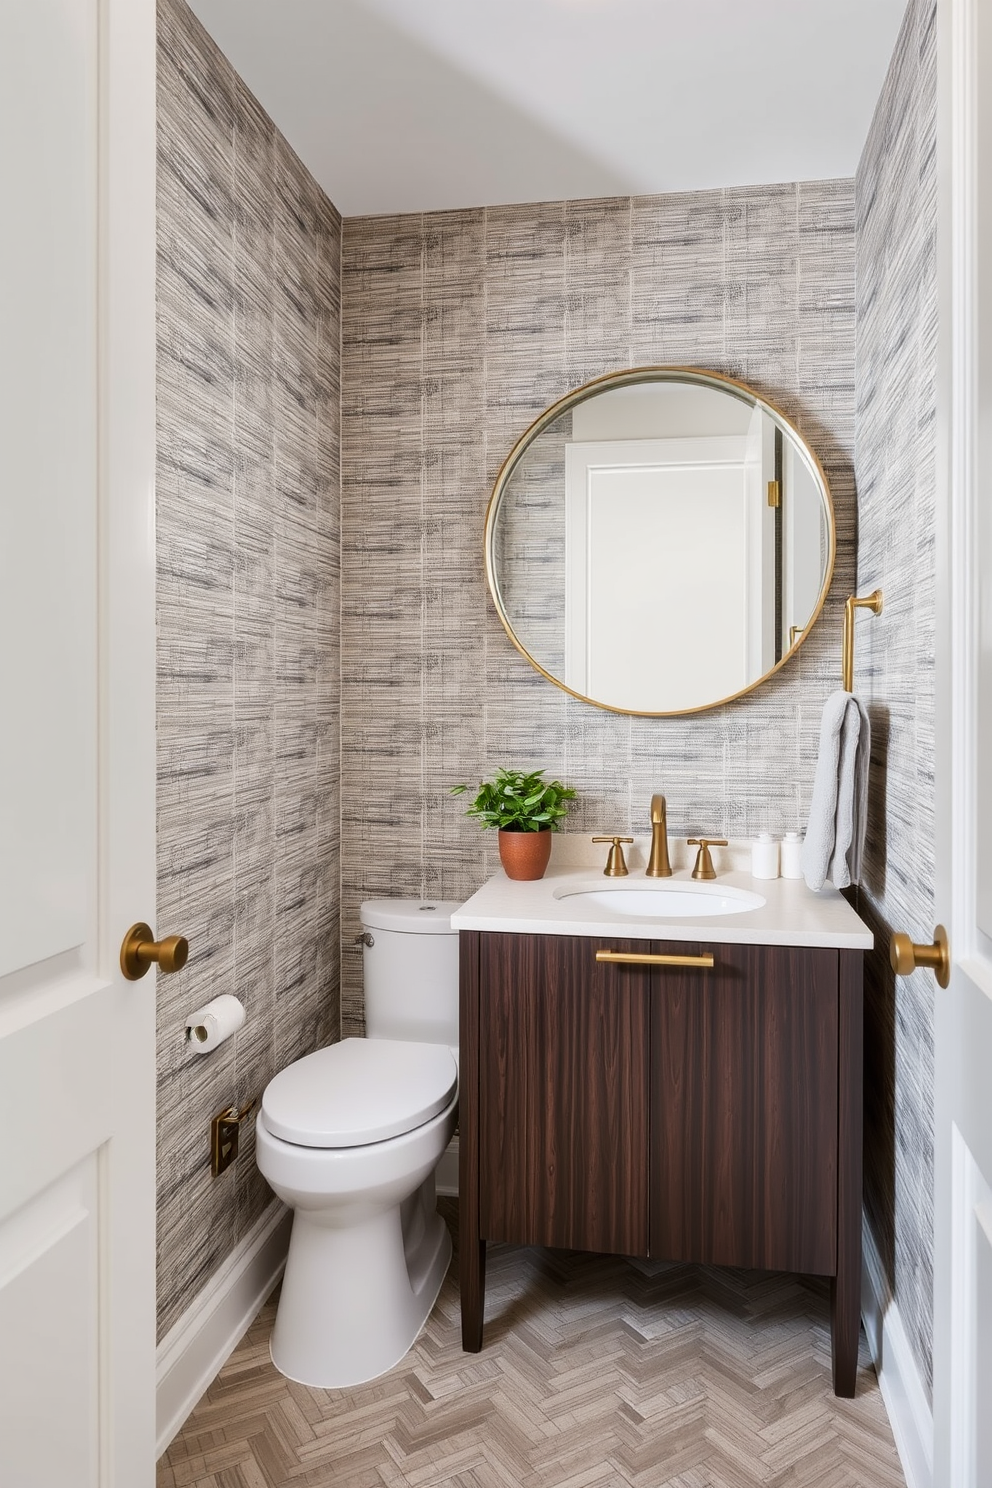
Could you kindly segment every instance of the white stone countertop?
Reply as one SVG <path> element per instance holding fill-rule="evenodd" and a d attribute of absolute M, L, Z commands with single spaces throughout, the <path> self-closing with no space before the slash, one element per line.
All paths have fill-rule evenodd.
<path fill-rule="evenodd" d="M 606 846 L 591 848 L 587 839 L 560 834 L 553 845 L 552 860 L 544 879 L 523 882 L 509 880 L 500 869 L 452 916 L 453 929 L 613 938 L 858 949 L 872 949 L 873 934 L 839 892 L 830 886 L 814 893 L 803 880 L 751 878 L 748 843 L 732 843 L 729 849 L 711 848 L 717 878 L 706 887 L 715 891 L 728 886 L 759 894 L 765 901 L 762 907 L 720 916 L 648 918 L 595 907 L 577 897 L 556 898 L 556 891 L 650 888 L 658 882 L 695 887 L 690 874 L 696 851 L 670 838 L 674 877 L 661 881 L 644 878 L 648 838 L 639 838 L 626 850 L 629 875 L 618 879 L 603 876 Z"/>

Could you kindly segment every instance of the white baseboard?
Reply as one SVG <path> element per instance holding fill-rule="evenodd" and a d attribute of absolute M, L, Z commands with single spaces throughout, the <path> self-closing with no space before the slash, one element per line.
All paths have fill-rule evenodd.
<path fill-rule="evenodd" d="M 274 1200 L 159 1344 L 156 1357 L 156 1457 L 161 1456 L 254 1319 L 284 1268 L 293 1215 L 278 1200 Z"/>
<path fill-rule="evenodd" d="M 458 1193 L 459 1159 L 459 1138 L 456 1131 L 441 1159 L 435 1174 L 435 1186 L 438 1194 L 457 1197 Z"/>
<path fill-rule="evenodd" d="M 933 1488 L 933 1423 L 932 1412 L 897 1305 L 892 1297 L 874 1238 L 865 1219 L 863 1226 L 863 1259 L 862 1308 L 864 1323 L 881 1391 L 908 1488 Z"/>

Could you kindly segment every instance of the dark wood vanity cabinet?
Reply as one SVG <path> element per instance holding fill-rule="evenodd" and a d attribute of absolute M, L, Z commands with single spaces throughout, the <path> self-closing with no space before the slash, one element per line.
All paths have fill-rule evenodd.
<path fill-rule="evenodd" d="M 651 999 L 651 1126 L 649 1254 L 657 1257 L 754 1268 L 833 1274 L 836 1262 L 838 1151 L 838 980 L 836 951 L 752 946 L 713 947 L 715 968 L 704 971 L 662 969 Z"/>
<path fill-rule="evenodd" d="M 588 939 L 488 934 L 479 938 L 478 1071 L 478 1200 L 481 1231 L 487 1238 L 595 1251 L 647 1255 L 649 1230 L 648 1168 L 650 1152 L 649 1089 L 650 1007 L 649 976 L 633 967 L 597 966 Z"/>
<path fill-rule="evenodd" d="M 838 1394 L 853 1394 L 860 1320 L 861 1190 L 861 950 L 697 944 L 463 931 L 461 937 L 460 1216 L 464 1347 L 481 1348 L 485 1242 L 496 1240 L 744 1267 L 817 1273 L 832 1277 L 834 1384 Z M 624 953 L 713 954 L 713 968 L 596 962 L 597 949 Z"/>

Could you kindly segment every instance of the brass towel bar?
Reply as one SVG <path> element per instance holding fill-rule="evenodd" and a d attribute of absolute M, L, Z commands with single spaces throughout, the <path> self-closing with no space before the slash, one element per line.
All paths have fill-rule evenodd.
<path fill-rule="evenodd" d="M 675 955 L 640 953 L 631 953 L 607 950 L 597 950 L 595 956 L 596 962 L 603 963 L 690 967 L 701 968 L 714 968 L 714 957 L 712 953 L 697 955 Z"/>
<path fill-rule="evenodd" d="M 845 605 L 842 651 L 842 689 L 847 692 L 853 692 L 855 629 L 855 609 L 860 608 L 868 608 L 876 615 L 882 613 L 883 603 L 883 592 L 877 589 L 868 596 L 864 597 L 849 596 Z"/>

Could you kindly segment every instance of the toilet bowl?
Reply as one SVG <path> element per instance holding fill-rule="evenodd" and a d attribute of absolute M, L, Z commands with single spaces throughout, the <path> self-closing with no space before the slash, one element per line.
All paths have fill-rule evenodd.
<path fill-rule="evenodd" d="M 347 1039 L 300 1059 L 275 1076 L 266 1088 L 256 1123 L 256 1163 L 275 1193 L 294 1211 L 291 1241 L 270 1349 L 274 1365 L 290 1379 L 322 1389 L 360 1384 L 388 1370 L 405 1355 L 429 1315 L 451 1260 L 451 1241 L 435 1202 L 434 1171 L 453 1133 L 457 1114 L 457 935 L 449 926 L 455 904 L 372 900 L 364 905 L 367 1039 Z"/>

